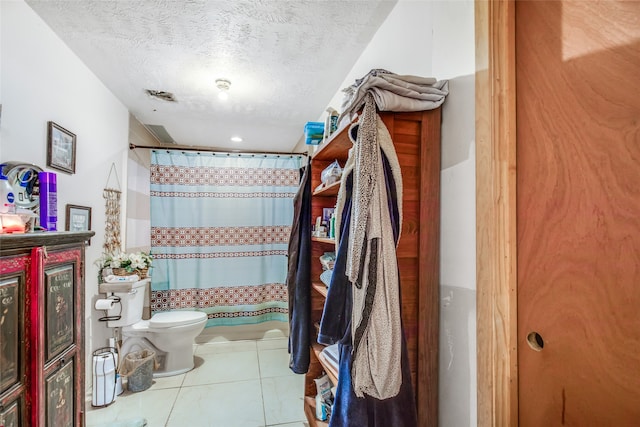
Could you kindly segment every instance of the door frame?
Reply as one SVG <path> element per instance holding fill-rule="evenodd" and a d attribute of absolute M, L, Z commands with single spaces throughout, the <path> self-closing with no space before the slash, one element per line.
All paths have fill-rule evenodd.
<path fill-rule="evenodd" d="M 517 250 L 516 217 L 516 133 L 515 0 L 475 0 L 475 40 L 476 62 L 475 86 L 476 172 L 476 215 L 477 347 L 477 403 L 478 426 L 518 426 L 517 315 Z"/>

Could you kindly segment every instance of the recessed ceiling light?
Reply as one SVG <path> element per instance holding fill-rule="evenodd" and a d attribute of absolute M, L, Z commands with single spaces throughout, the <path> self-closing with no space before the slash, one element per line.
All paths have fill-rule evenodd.
<path fill-rule="evenodd" d="M 234 136 L 229 139 L 233 142 L 234 142 L 238 143 L 243 141 L 244 140 L 240 137 L 238 136 Z"/>
<path fill-rule="evenodd" d="M 231 83 L 229 80 L 225 79 L 217 79 L 215 82 L 217 87 L 219 91 L 218 94 L 218 98 L 223 101 L 226 101 L 228 98 L 228 92 L 230 88 Z"/>

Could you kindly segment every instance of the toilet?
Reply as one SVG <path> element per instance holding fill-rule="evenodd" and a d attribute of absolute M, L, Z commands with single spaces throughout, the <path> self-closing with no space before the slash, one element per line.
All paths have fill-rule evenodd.
<path fill-rule="evenodd" d="M 166 377 L 180 374 L 190 371 L 194 366 L 193 347 L 195 338 L 202 332 L 207 321 L 207 316 L 204 312 L 181 310 L 161 312 L 155 314 L 148 320 L 142 320 L 145 290 L 146 285 L 150 282 L 149 278 L 134 283 L 100 284 L 101 292 L 106 293 L 112 298 L 116 297 L 120 299 L 107 313 L 108 317 L 107 326 L 121 328 L 122 343 L 119 354 L 123 357 L 131 352 L 149 349 L 155 351 L 159 368 L 154 371 L 153 377 Z"/>

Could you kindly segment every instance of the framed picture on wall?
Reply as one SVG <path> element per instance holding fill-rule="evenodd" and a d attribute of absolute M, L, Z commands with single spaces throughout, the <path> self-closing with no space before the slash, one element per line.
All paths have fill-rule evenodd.
<path fill-rule="evenodd" d="M 91 207 L 80 206 L 78 205 L 66 204 L 66 212 L 65 231 L 87 231 L 91 230 Z M 92 240 L 88 239 L 86 244 L 89 246 Z"/>
<path fill-rule="evenodd" d="M 49 120 L 48 124 L 47 141 L 47 166 L 70 174 L 75 174 L 76 154 L 76 135 L 53 122 Z"/>

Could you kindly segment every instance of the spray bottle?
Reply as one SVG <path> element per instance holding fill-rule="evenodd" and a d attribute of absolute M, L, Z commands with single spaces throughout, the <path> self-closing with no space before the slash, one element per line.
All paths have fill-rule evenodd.
<path fill-rule="evenodd" d="M 16 212 L 15 203 L 15 194 L 11 185 L 8 180 L 7 176 L 2 172 L 2 168 L 0 168 L 0 213 L 12 214 Z"/>
<path fill-rule="evenodd" d="M 38 174 L 40 193 L 39 199 L 40 207 L 40 226 L 49 231 L 57 231 L 57 178 L 55 173 L 51 172 L 39 172 Z"/>

